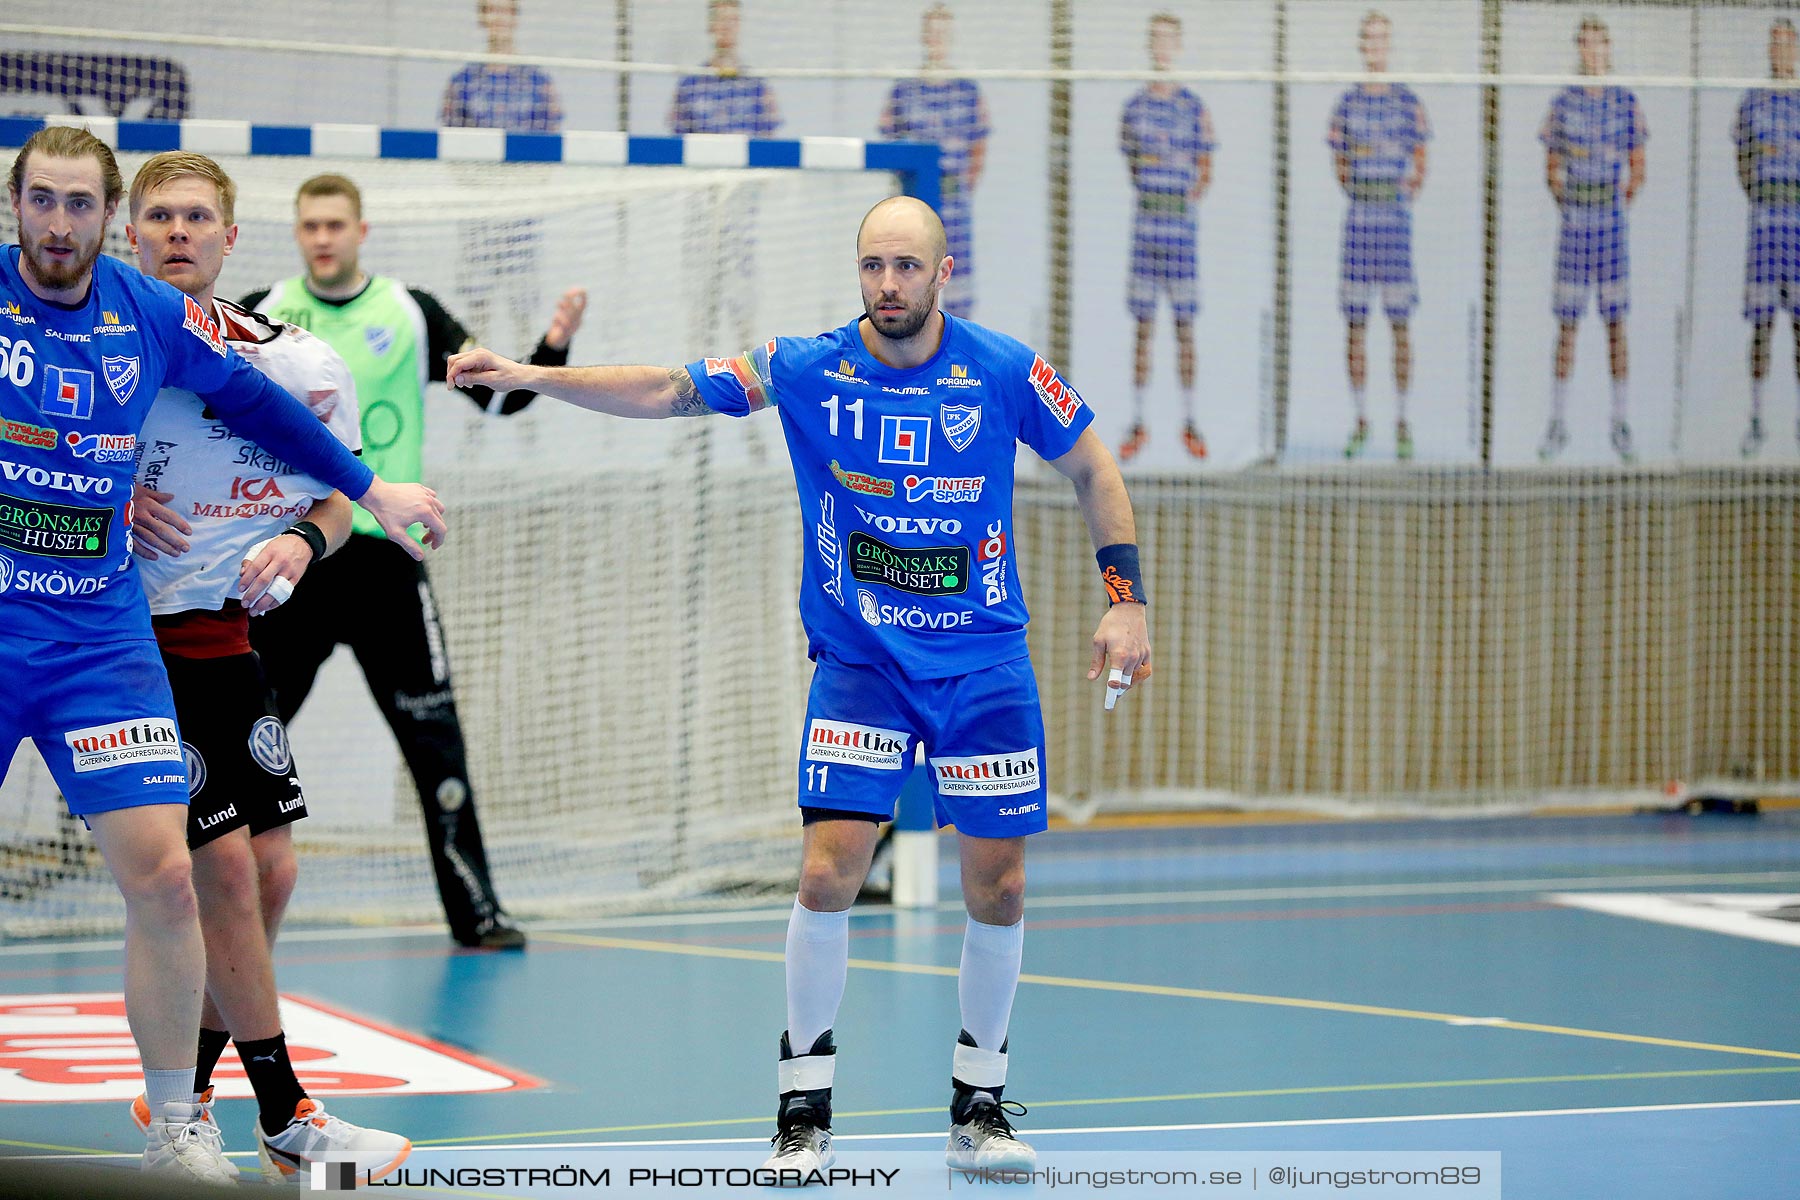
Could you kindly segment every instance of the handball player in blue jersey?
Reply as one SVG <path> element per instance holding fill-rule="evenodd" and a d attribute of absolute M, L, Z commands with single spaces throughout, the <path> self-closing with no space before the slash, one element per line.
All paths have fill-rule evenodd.
<path fill-rule="evenodd" d="M 1751 404 L 1748 428 L 1740 446 L 1745 458 L 1756 456 L 1765 438 L 1761 409 L 1770 362 L 1770 343 L 1777 312 L 1784 310 L 1794 315 L 1796 374 L 1800 376 L 1800 93 L 1790 88 L 1753 88 L 1742 98 L 1733 130 L 1739 178 L 1750 204 L 1743 316 L 1753 324 L 1750 354 Z M 1792 84 L 1796 66 L 1796 28 L 1789 18 L 1777 18 L 1771 26 L 1768 49 L 1772 79 Z"/>
<path fill-rule="evenodd" d="M 211 317 L 191 298 L 99 252 L 125 187 L 111 149 L 85 130 L 54 126 L 32 135 L 13 163 L 8 187 L 21 241 L 0 248 L 0 332 L 7 360 L 0 381 L 0 681 L 0 773 L 21 739 L 32 738 L 71 809 L 88 824 L 125 900 L 125 1004 L 144 1070 L 149 1117 L 143 1166 L 202 1183 L 228 1183 L 235 1174 L 221 1157 L 219 1133 L 193 1089 L 205 961 L 187 842 L 188 785 L 171 692 L 132 555 L 132 487 L 139 429 L 164 383 L 198 393 L 226 426 L 370 508 L 396 534 L 423 520 L 435 545 L 443 536 L 442 507 L 428 488 L 385 483 L 362 464 L 303 406 L 231 351 Z"/>
<path fill-rule="evenodd" d="M 940 215 L 944 225 L 949 253 L 955 262 L 956 286 L 941 299 L 943 310 L 958 317 L 968 317 L 973 305 L 972 193 L 984 167 L 989 121 L 986 103 L 974 80 L 945 78 L 941 73 L 948 69 L 953 16 L 946 4 L 938 3 L 926 10 L 921 28 L 926 70 L 938 74 L 924 78 L 902 80 L 894 83 L 880 119 L 880 131 L 885 138 L 936 143 L 940 148 Z"/>
<path fill-rule="evenodd" d="M 1045 737 L 1025 636 L 1027 613 L 1016 568 L 1012 499 L 1016 443 L 1023 441 L 1071 481 L 1093 540 L 1109 605 L 1094 636 L 1089 679 L 1112 667 L 1107 686 L 1114 697 L 1149 674 L 1150 648 L 1131 506 L 1115 462 L 1090 426 L 1093 413 L 1050 364 L 1013 339 L 941 312 L 937 301 L 954 268 L 939 218 L 915 198 L 893 197 L 871 209 L 857 235 L 864 316 L 816 338 L 776 338 L 738 357 L 712 358 L 678 367 L 522 367 L 480 348 L 455 357 L 448 367 L 453 383 L 531 388 L 613 416 L 650 418 L 777 410 L 793 463 L 806 537 L 799 605 L 815 669 L 797 775 L 804 832 L 800 887 L 786 941 L 788 1019 L 780 1044 L 778 1130 L 768 1168 L 806 1172 L 831 1163 L 831 1098 L 836 1050 L 832 1031 L 846 984 L 849 910 L 869 867 L 880 822 L 890 819 L 917 745 L 924 744 L 940 823 L 957 826 L 968 917 L 959 980 L 962 1029 L 952 1053 L 950 1165 L 1018 1169 L 1036 1162 L 1001 1108 L 1008 1063 L 1007 1030 L 1021 963 L 1025 836 L 1046 828 Z"/>
<path fill-rule="evenodd" d="M 1627 208 L 1644 184 L 1646 130 L 1636 96 L 1625 88 L 1597 83 L 1564 88 L 1553 100 L 1539 137 L 1546 149 L 1546 181 L 1561 214 L 1552 309 L 1559 323 L 1554 364 L 1551 417 L 1538 453 L 1545 462 L 1556 458 L 1569 441 L 1565 418 L 1568 381 L 1573 369 L 1578 324 L 1592 295 L 1607 328 L 1612 386 L 1611 445 L 1624 463 L 1634 459 L 1627 407 L 1628 351 L 1624 321 L 1629 309 L 1629 272 Z M 1597 79 L 1611 71 L 1610 37 L 1605 23 L 1590 16 L 1581 22 L 1576 37 L 1582 74 Z"/>
<path fill-rule="evenodd" d="M 1177 367 L 1184 416 L 1183 441 L 1191 457 L 1205 458 L 1207 445 L 1194 417 L 1195 355 L 1193 324 L 1199 309 L 1197 205 L 1210 185 L 1215 141 L 1210 113 L 1196 94 L 1180 84 L 1158 80 L 1147 85 L 1129 100 L 1120 119 L 1120 149 L 1127 162 L 1135 195 L 1128 288 L 1128 308 L 1136 323 L 1133 387 L 1133 424 L 1118 454 L 1123 461 L 1135 457 L 1149 440 L 1144 408 L 1151 367 L 1154 320 L 1160 296 L 1167 293 L 1175 330 L 1178 354 Z M 1181 21 L 1172 13 L 1157 13 L 1149 21 L 1149 49 L 1153 67 L 1158 74 L 1170 72 L 1181 45 Z"/>
<path fill-rule="evenodd" d="M 1366 336 L 1372 293 L 1378 293 L 1392 331 L 1396 406 L 1396 456 L 1404 461 L 1412 456 L 1413 444 L 1405 410 L 1413 371 L 1408 322 L 1419 300 L 1412 264 L 1411 209 L 1424 180 L 1430 126 L 1422 103 L 1407 85 L 1384 83 L 1360 83 L 1342 95 L 1333 110 L 1328 137 L 1336 175 L 1349 200 L 1344 224 L 1340 273 L 1340 307 L 1347 324 L 1346 358 L 1354 409 L 1354 424 L 1344 452 L 1347 458 L 1359 457 L 1368 442 Z M 1371 10 L 1360 23 L 1359 46 L 1366 72 L 1374 76 L 1387 72 L 1392 24 L 1384 14 Z"/>

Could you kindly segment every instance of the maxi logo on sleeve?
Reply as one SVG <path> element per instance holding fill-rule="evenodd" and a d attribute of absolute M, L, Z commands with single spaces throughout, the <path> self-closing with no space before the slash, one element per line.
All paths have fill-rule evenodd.
<path fill-rule="evenodd" d="M 879 770 L 901 770 L 902 756 L 908 745 L 908 735 L 903 731 L 814 718 L 808 729 L 806 759 L 814 762 L 841 763 Z"/>
<path fill-rule="evenodd" d="M 1039 397 L 1062 427 L 1069 428 L 1082 403 L 1081 398 L 1074 389 L 1061 380 L 1057 372 L 1040 356 L 1035 356 L 1029 372 L 1029 380 Z"/>
<path fill-rule="evenodd" d="M 227 349 L 224 338 L 212 320 L 191 297 L 184 297 L 184 328 L 195 335 L 217 354 L 222 357 L 226 355 Z"/>
<path fill-rule="evenodd" d="M 108 534 L 114 513 L 112 509 L 70 506 L 19 498 L 0 493 L 0 546 L 36 555 L 59 558 L 92 559 L 105 558 L 108 552 Z"/>
<path fill-rule="evenodd" d="M 852 532 L 849 542 L 852 576 L 859 582 L 882 584 L 900 591 L 929 596 L 961 594 L 967 590 L 970 562 L 970 549 L 958 546 L 897 548 L 861 532 Z"/>

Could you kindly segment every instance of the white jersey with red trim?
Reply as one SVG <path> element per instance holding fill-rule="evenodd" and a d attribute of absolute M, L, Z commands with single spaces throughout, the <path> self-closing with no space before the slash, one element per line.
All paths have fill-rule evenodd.
<path fill-rule="evenodd" d="M 333 489 L 256 444 L 231 433 L 193 392 L 167 387 L 158 394 L 138 439 L 137 483 L 174 496 L 169 505 L 193 527 L 186 554 L 138 560 L 137 566 L 153 615 L 220 608 L 238 596 L 239 566 L 247 549 L 291 526 Z M 312 410 L 340 441 L 360 455 L 360 417 L 354 382 L 344 361 L 329 345 L 294 325 L 276 322 L 221 299 L 214 301 L 215 320 L 230 346 L 262 373 Z"/>

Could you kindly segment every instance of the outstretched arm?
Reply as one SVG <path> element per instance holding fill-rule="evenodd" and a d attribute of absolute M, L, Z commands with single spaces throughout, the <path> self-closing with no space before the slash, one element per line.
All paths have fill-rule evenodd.
<path fill-rule="evenodd" d="M 451 386 L 480 385 L 498 390 L 524 388 L 598 412 L 626 418 L 643 419 L 705 415 L 714 411 L 701 396 L 686 367 L 618 366 L 552 367 L 513 362 L 482 347 L 453 355 L 447 366 Z"/>
<path fill-rule="evenodd" d="M 1072 483 L 1095 548 L 1103 558 L 1112 547 L 1129 546 L 1135 559 L 1135 520 L 1125 485 L 1115 462 L 1100 438 L 1090 426 L 1069 451 L 1051 464 Z M 1097 679 L 1103 667 L 1117 668 L 1126 680 L 1149 677 L 1151 652 L 1145 604 L 1139 599 L 1138 580 L 1121 581 L 1115 572 L 1102 574 L 1111 602 L 1094 635 L 1089 680 Z M 1132 686 L 1127 683 L 1115 689 L 1122 691 Z"/>

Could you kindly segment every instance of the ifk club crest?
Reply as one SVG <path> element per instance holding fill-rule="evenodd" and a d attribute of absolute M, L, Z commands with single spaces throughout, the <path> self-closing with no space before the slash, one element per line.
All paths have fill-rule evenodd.
<path fill-rule="evenodd" d="M 946 403 L 940 406 L 940 423 L 947 440 L 955 451 L 962 452 L 973 441 L 979 429 L 981 418 L 981 408 Z"/>

